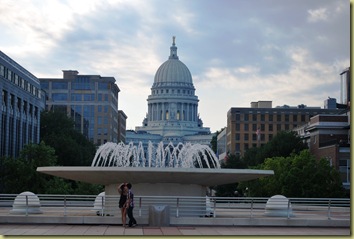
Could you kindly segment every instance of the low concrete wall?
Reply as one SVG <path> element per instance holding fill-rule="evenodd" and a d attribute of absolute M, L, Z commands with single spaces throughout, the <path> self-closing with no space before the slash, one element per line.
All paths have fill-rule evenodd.
<path fill-rule="evenodd" d="M 276 218 L 208 218 L 178 217 L 180 218 L 170 217 L 170 225 L 173 226 L 248 226 L 283 227 L 350 227 L 350 220 L 332 220 L 310 219 L 306 219 L 300 218 L 296 219 Z M 108 216 L 104 217 L 98 216 L 71 216 L 61 217 L 39 216 L 0 216 L 0 223 L 3 224 L 98 224 L 121 225 L 121 220 L 117 217 Z M 147 217 L 136 217 L 139 225 L 149 225 L 149 221 Z"/>

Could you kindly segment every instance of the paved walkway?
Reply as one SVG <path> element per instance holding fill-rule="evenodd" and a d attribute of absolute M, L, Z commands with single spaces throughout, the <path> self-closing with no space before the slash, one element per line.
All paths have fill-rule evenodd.
<path fill-rule="evenodd" d="M 242 227 L 235 226 L 225 227 L 160 227 L 138 226 L 134 228 L 123 228 L 122 226 L 114 225 L 72 225 L 54 224 L 56 225 L 49 224 L 45 225 L 33 224 L 0 224 L 0 235 L 9 236 L 37 235 L 54 236 L 80 236 L 89 235 L 93 236 L 122 235 L 134 235 L 138 236 L 145 235 L 149 236 L 168 235 L 187 235 L 191 236 L 198 235 L 212 235 L 216 236 L 227 235 L 242 235 L 247 236 L 251 235 L 255 236 L 276 235 L 288 236 L 292 235 L 303 236 L 315 236 L 319 235 L 328 236 L 348 236 L 352 234 L 350 228 L 330 228 L 322 227 L 318 228 L 310 227 Z"/>

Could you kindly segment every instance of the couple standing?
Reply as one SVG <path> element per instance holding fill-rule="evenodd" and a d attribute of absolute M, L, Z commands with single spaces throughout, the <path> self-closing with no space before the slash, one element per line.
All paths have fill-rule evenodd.
<path fill-rule="evenodd" d="M 131 189 L 133 184 L 129 183 L 122 183 L 118 188 L 118 192 L 120 193 L 119 208 L 121 209 L 122 217 L 122 221 L 123 227 L 126 227 L 126 216 L 128 213 L 129 221 L 129 227 L 134 227 L 138 224 L 137 223 L 133 215 L 134 201 L 134 195 Z"/>

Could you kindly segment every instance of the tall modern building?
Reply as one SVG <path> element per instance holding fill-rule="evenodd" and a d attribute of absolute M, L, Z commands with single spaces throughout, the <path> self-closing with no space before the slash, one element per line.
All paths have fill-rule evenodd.
<path fill-rule="evenodd" d="M 170 54 L 168 58 L 158 69 L 155 75 L 153 84 L 151 88 L 151 93 L 148 97 L 148 112 L 143 121 L 143 125 L 136 127 L 135 131 L 127 131 L 127 143 L 132 142 L 136 143 L 140 141 L 144 143 L 151 141 L 155 143 L 162 141 L 166 144 L 170 142 L 176 144 L 179 142 L 185 143 L 185 142 L 205 144 L 210 144 L 212 136 L 209 128 L 203 127 L 203 123 L 198 113 L 198 104 L 199 100 L 195 93 L 195 88 L 193 84 L 192 76 L 188 68 L 179 58 L 175 41 L 175 37 L 173 37 L 172 45 L 170 48 Z"/>
<path fill-rule="evenodd" d="M 0 91 L 2 92 L 2 96 L 0 99 L 0 104 L 3 108 L 0 112 L 0 123 L 1 127 L 0 132 L 0 156 L 18 157 L 21 150 L 27 143 L 39 143 L 40 139 L 40 113 L 45 107 L 45 96 L 41 89 L 39 80 L 28 71 L 5 54 L 0 51 Z"/>
<path fill-rule="evenodd" d="M 75 70 L 63 70 L 63 78 L 39 78 L 42 89 L 46 91 L 47 95 L 47 99 L 46 106 L 47 110 L 61 111 L 65 113 L 74 120 L 76 129 L 84 135 L 95 144 L 100 145 L 106 142 L 119 142 L 118 126 L 118 94 L 120 90 L 116 84 L 114 77 L 102 77 L 99 75 L 79 75 L 79 72 Z"/>
<path fill-rule="evenodd" d="M 337 109 L 322 109 L 319 107 L 308 107 L 304 105 L 301 105 L 293 107 L 285 105 L 280 107 L 272 108 L 272 101 L 259 101 L 257 102 L 252 102 L 250 108 L 242 107 L 230 109 L 227 114 L 227 133 L 226 131 L 227 144 L 226 148 L 228 153 L 237 154 L 243 156 L 246 150 L 252 147 L 257 147 L 265 144 L 273 138 L 279 131 L 289 131 L 298 126 L 308 123 L 311 117 L 320 114 L 338 114 L 339 110 Z"/>
<path fill-rule="evenodd" d="M 350 89 L 351 85 L 350 68 L 349 66 L 348 68 L 344 69 L 340 74 L 341 87 L 340 104 L 348 106 L 350 106 Z"/>

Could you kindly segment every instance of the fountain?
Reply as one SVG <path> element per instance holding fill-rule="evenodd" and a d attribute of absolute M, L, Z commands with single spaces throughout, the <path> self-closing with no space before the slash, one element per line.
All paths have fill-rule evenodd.
<path fill-rule="evenodd" d="M 146 152 L 141 141 L 136 147 L 132 142 L 127 145 L 123 143 L 116 144 L 111 142 L 109 142 L 99 147 L 94 158 L 91 166 L 94 167 L 141 167 L 170 168 L 220 168 L 219 161 L 213 151 L 208 146 L 204 145 L 187 143 L 185 144 L 179 143 L 175 147 L 171 141 L 165 148 L 163 142 L 160 142 L 156 148 L 153 145 L 150 140 Z"/>
<path fill-rule="evenodd" d="M 180 143 L 175 146 L 171 143 L 166 146 L 161 142 L 155 147 L 150 141 L 145 148 L 141 142 L 136 146 L 132 143 L 126 144 L 109 142 L 99 147 L 90 167 L 38 167 L 37 171 L 43 173 L 64 178 L 88 183 L 105 185 L 105 195 L 118 197 L 117 186 L 122 182 L 129 182 L 133 184 L 133 190 L 137 196 L 180 196 L 205 197 L 208 186 L 220 185 L 250 180 L 275 174 L 272 170 L 232 169 L 221 168 L 218 160 L 214 152 L 207 145 L 193 144 L 188 143 L 184 144 Z M 118 210 L 116 201 L 110 203 L 109 197 L 106 197 L 106 208 L 113 214 Z"/>

